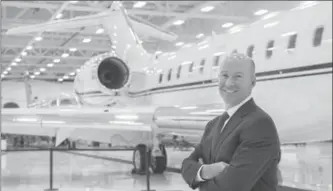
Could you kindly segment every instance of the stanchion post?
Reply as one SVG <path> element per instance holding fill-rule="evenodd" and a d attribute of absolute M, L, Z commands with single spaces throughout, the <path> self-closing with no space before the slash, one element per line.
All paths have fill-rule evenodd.
<path fill-rule="evenodd" d="M 155 190 L 151 190 L 150 187 L 150 174 L 149 167 L 149 163 L 151 156 L 150 154 L 149 156 L 149 149 L 150 148 L 146 147 L 145 154 L 145 159 L 146 163 L 145 161 L 146 165 L 145 164 L 146 168 L 146 190 L 141 190 L 144 191 L 157 191 Z"/>
<path fill-rule="evenodd" d="M 49 183 L 50 181 L 50 186 L 49 188 L 44 190 L 45 191 L 58 191 L 58 189 L 54 188 L 53 187 L 53 150 L 51 147 L 49 151 L 50 151 L 50 178 Z"/>

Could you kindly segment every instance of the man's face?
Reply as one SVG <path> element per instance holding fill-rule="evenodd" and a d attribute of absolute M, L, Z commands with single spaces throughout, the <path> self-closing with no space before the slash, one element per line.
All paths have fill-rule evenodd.
<path fill-rule="evenodd" d="M 234 60 L 232 59 L 225 62 L 221 67 L 220 72 L 218 77 L 219 79 L 219 92 L 225 103 L 227 107 L 232 107 L 238 104 L 251 94 L 253 88 L 255 84 L 254 70 L 250 60 Z"/>

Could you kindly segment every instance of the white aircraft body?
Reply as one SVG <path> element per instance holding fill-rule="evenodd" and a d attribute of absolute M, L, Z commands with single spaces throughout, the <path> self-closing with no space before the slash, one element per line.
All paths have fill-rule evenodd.
<path fill-rule="evenodd" d="M 191 143 L 198 142 L 208 121 L 223 112 L 223 102 L 218 93 L 217 84 L 217 75 L 220 62 L 227 53 L 233 51 L 244 52 L 256 62 L 257 82 L 253 95 L 255 102 L 271 115 L 277 126 L 282 144 L 309 144 L 313 142 L 326 142 L 317 147 L 316 155 L 332 159 L 332 152 L 327 152 L 327 148 L 332 148 L 332 2 L 319 2 L 307 7 L 299 7 L 286 12 L 268 16 L 251 24 L 245 25 L 240 28 L 234 27 L 227 33 L 210 37 L 195 45 L 185 47 L 174 53 L 157 55 L 147 53 L 141 45 L 129 19 L 119 3 L 114 2 L 110 10 L 94 16 L 87 16 L 10 29 L 7 34 L 34 32 L 42 30 L 58 30 L 83 26 L 100 24 L 105 27 L 115 47 L 108 53 L 94 57 L 84 64 L 74 81 L 74 91 L 82 105 L 72 108 L 56 108 L 4 109 L 2 115 L 2 132 L 8 133 L 57 136 L 57 145 L 67 138 L 80 139 L 109 143 L 116 139 L 122 139 L 127 145 L 148 145 L 159 158 L 155 165 L 155 172 L 164 172 L 166 163 L 164 148 L 158 135 L 168 136 L 173 135 L 183 136 L 185 140 Z M 134 152 L 134 168 L 144 159 L 141 149 L 140 160 L 136 160 L 137 151 Z M 103 107 L 111 102 L 116 104 L 111 107 Z M 325 188 L 333 185 L 323 183 Z M 91 108 L 83 105 L 96 106 Z M 295 187 L 303 188 L 302 184 Z M 331 172 L 328 176 L 333 177 Z"/>

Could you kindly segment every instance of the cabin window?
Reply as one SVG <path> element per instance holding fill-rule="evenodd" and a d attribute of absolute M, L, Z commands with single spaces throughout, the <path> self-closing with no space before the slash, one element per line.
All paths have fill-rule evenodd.
<path fill-rule="evenodd" d="M 192 62 L 189 66 L 189 72 L 193 72 L 194 63 Z"/>
<path fill-rule="evenodd" d="M 202 61 L 201 59 L 200 68 L 200 73 L 202 74 L 204 71 L 205 59 L 203 59 Z"/>
<path fill-rule="evenodd" d="M 214 66 L 219 66 L 220 56 L 215 56 L 214 59 Z"/>
<path fill-rule="evenodd" d="M 169 69 L 168 76 L 168 81 L 172 80 L 171 79 L 172 69 Z"/>
<path fill-rule="evenodd" d="M 57 104 L 57 100 L 52 100 L 50 104 L 52 106 L 56 106 Z"/>
<path fill-rule="evenodd" d="M 70 105 L 75 104 L 69 99 L 63 99 L 60 101 L 60 105 Z"/>
<path fill-rule="evenodd" d="M 294 34 L 290 36 L 288 45 L 288 49 L 294 49 L 296 47 L 297 35 L 298 34 Z"/>
<path fill-rule="evenodd" d="M 182 65 L 180 65 L 178 66 L 177 75 L 177 79 L 179 79 L 180 78 Z"/>
<path fill-rule="evenodd" d="M 163 74 L 161 73 L 159 76 L 159 83 L 162 83 L 163 78 Z"/>
<path fill-rule="evenodd" d="M 247 56 L 251 58 L 253 57 L 254 47 L 254 45 L 250 45 L 247 50 Z"/>
<path fill-rule="evenodd" d="M 274 40 L 270 40 L 267 45 L 266 54 L 266 58 L 268 59 L 272 57 L 274 46 Z"/>
<path fill-rule="evenodd" d="M 315 31 L 313 41 L 313 46 L 316 47 L 321 45 L 323 32 L 324 31 L 324 27 L 318 27 Z"/>

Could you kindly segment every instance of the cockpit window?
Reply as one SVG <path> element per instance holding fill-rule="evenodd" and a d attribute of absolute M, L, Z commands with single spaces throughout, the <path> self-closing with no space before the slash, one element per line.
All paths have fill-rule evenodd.
<path fill-rule="evenodd" d="M 60 103 L 61 107 L 63 105 L 74 105 L 76 103 L 75 100 L 69 99 L 62 99 L 61 101 L 60 99 Z"/>

